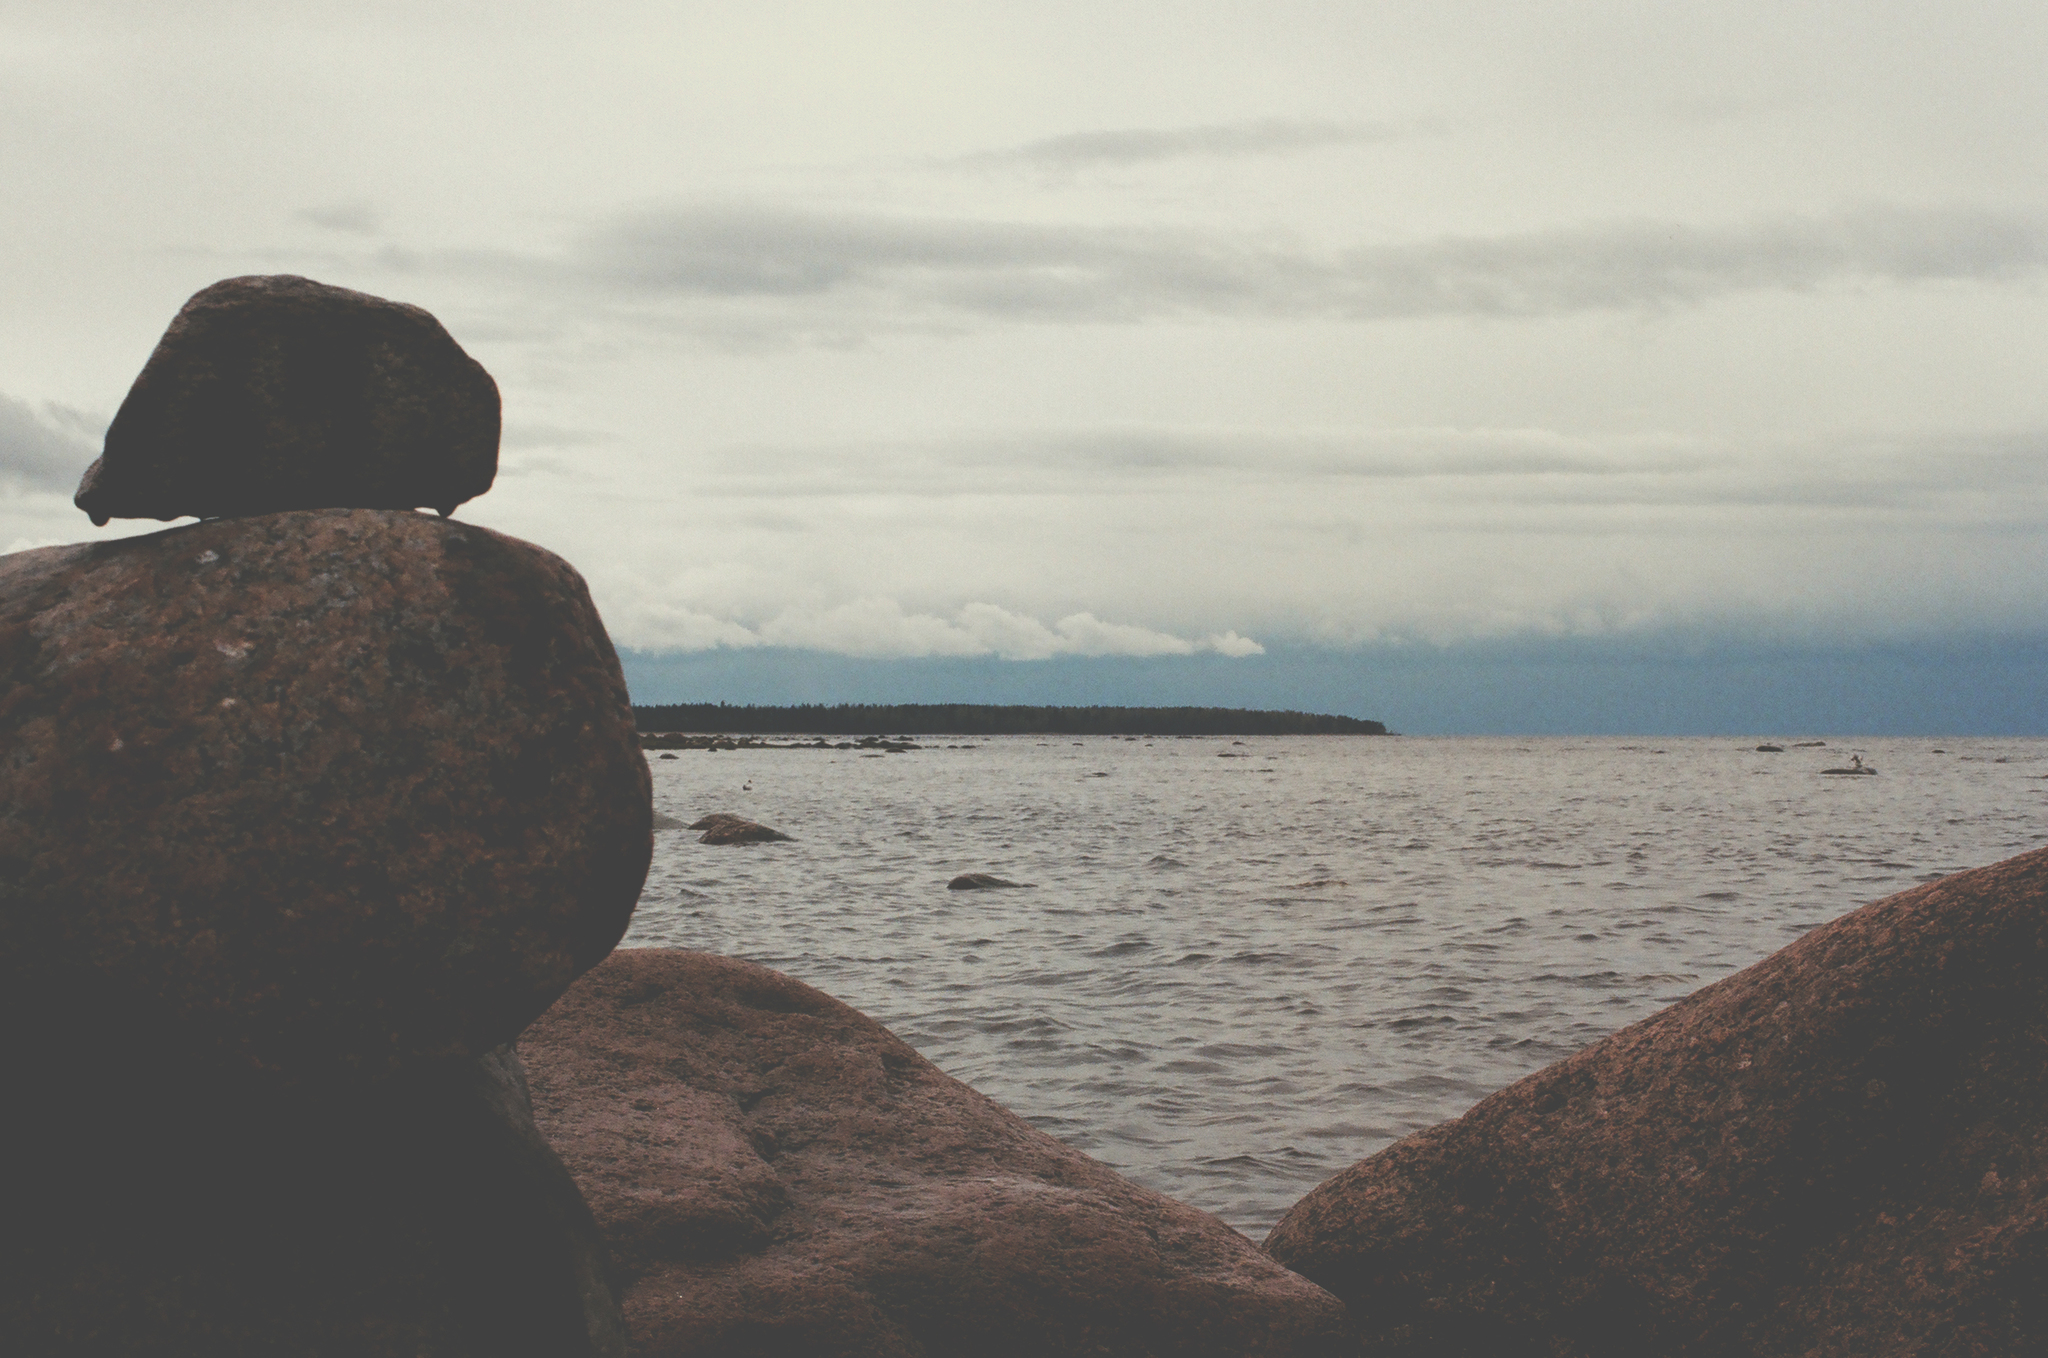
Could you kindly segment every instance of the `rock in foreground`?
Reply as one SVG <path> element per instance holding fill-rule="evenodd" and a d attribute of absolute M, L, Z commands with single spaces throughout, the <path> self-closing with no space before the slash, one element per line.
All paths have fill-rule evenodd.
<path fill-rule="evenodd" d="M 0 557 L 0 864 L 0 1013 L 44 1024 L 88 1067 L 90 1031 L 117 1045 L 144 1033 L 194 1053 L 292 1076 L 381 1075 L 414 1061 L 478 1054 L 509 1041 L 623 934 L 651 854 L 649 782 L 616 658 L 579 575 L 553 554 L 489 531 L 406 512 L 320 511 L 211 522 L 123 540 Z"/>
<path fill-rule="evenodd" d="M 490 488 L 496 472 L 501 407 L 495 383 L 426 310 L 291 275 L 228 278 L 195 294 L 174 318 L 107 430 L 103 456 L 87 470 L 74 501 L 100 525 L 112 517 L 158 518 L 236 516 L 315 508 L 436 508 L 445 513 Z"/>
<path fill-rule="evenodd" d="M 1277 1226 L 1267 1243 L 1273 1255 L 1346 1299 L 1371 1355 L 1537 1355 L 1589 1358 L 1611 1355 L 2008 1355 L 2048 1351 L 2048 849 L 1892 896 L 1820 928 L 1772 957 L 1483 1101 L 1461 1118 L 1407 1139 L 1320 1185 Z"/>
<path fill-rule="evenodd" d="M 234 1079 L 212 1081 L 137 1060 L 70 1074 L 71 1097 L 16 1101 L 0 1137 L 14 1171 L 0 1190 L 0 1351 L 43 1358 L 271 1358 L 285 1354 L 393 1358 L 615 1358 L 624 1342 L 592 1218 L 562 1164 L 535 1131 L 517 1058 L 502 1050 L 417 1071 L 346 1097 L 285 1098 Z"/>
<path fill-rule="evenodd" d="M 622 1272 L 625 1319 L 633 1351 L 645 1358 L 883 1358 L 1059 1358 L 1063 1355 L 1270 1355 L 1322 1353 L 1341 1325 L 1341 1309 L 1329 1295 L 1276 1265 L 1216 1219 L 1132 1184 L 943 1074 L 871 1019 L 781 974 L 738 960 L 675 950 L 621 950 L 594 969 L 522 1037 L 539 1123 L 583 1187 Z"/>

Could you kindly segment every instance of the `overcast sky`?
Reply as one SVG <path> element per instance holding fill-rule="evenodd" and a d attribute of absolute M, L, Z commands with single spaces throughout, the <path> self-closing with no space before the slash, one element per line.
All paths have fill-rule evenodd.
<path fill-rule="evenodd" d="M 1458 655 L 1462 648 L 1741 645 L 1947 651 L 2048 636 L 2048 293 L 2048 10 L 2037 4 L 1204 3 L 681 4 L 0 0 L 0 249 L 0 547 L 156 529 L 154 522 L 93 529 L 68 498 L 136 371 L 185 297 L 221 276 L 288 271 L 428 306 L 497 377 L 506 405 L 500 481 L 460 516 L 543 543 L 579 565 L 643 686 L 774 647 L 873 662 L 1142 660 L 1144 674 L 1278 673 L 1274 656 Z"/>

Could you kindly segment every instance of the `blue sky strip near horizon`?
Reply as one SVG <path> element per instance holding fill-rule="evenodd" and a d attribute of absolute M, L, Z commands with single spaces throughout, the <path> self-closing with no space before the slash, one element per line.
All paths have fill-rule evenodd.
<path fill-rule="evenodd" d="M 500 381 L 507 422 L 499 485 L 460 515 L 558 550 L 586 574 L 640 699 L 1191 702 L 1339 710 L 1411 731 L 2048 733 L 2034 675 L 2048 635 L 2048 138 L 2048 10 L 1995 0 L 1926 5 L 1523 3 L 944 3 L 676 5 L 363 1 L 344 10 L 232 0 L 0 0 L 0 245 L 0 550 L 157 529 L 151 522 L 92 529 L 68 498 L 135 372 L 183 299 L 221 276 L 289 271 L 428 306 Z"/>

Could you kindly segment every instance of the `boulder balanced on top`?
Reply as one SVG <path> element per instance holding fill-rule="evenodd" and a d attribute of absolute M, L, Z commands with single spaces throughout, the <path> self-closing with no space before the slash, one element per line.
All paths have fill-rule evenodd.
<path fill-rule="evenodd" d="M 491 376 L 424 309 L 291 275 L 228 278 L 196 293 L 172 321 L 107 430 L 103 454 L 86 472 L 74 500 L 99 525 L 110 519 L 240 516 L 311 508 L 435 509 L 444 515 L 488 489 L 495 475 L 500 429 L 500 397 Z"/>

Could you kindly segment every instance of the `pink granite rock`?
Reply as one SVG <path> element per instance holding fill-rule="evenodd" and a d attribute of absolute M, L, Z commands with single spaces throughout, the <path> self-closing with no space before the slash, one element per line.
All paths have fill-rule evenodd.
<path fill-rule="evenodd" d="M 787 976 L 738 960 L 676 950 L 622 950 L 598 965 L 521 1038 L 539 1124 L 578 1180 L 618 1261 L 630 1350 L 646 1358 L 797 1358 L 1061 1358 L 1065 1355 L 1284 1355 L 1320 1353 L 1339 1331 L 1342 1309 L 1324 1292 L 1281 1268 L 1216 1219 L 1131 1183 L 941 1073 L 874 1021 Z"/>
<path fill-rule="evenodd" d="M 501 407 L 495 382 L 424 309 L 290 275 L 228 278 L 195 294 L 172 321 L 107 430 L 103 455 L 86 472 L 74 501 L 100 525 L 112 517 L 157 518 L 235 516 L 315 508 L 437 508 L 444 514 L 488 489 L 496 473 Z"/>
<path fill-rule="evenodd" d="M 1408 1138 L 1319 1185 L 1278 1224 L 1266 1244 L 1273 1255 L 1346 1299 L 1370 1355 L 1737 1356 L 2011 1355 L 2048 1352 L 2048 849 L 1893 895 L 1814 931 L 1777 954 L 1481 1102 L 1461 1118 Z"/>
<path fill-rule="evenodd" d="M 404 511 L 331 510 L 211 522 L 125 540 L 16 553 L 0 565 L 0 1006 L 80 1042 L 88 1024 L 292 1077 L 377 1076 L 422 1059 L 476 1055 L 508 1041 L 622 936 L 651 855 L 649 779 L 616 658 L 579 575 L 557 557 L 513 538 Z"/>

